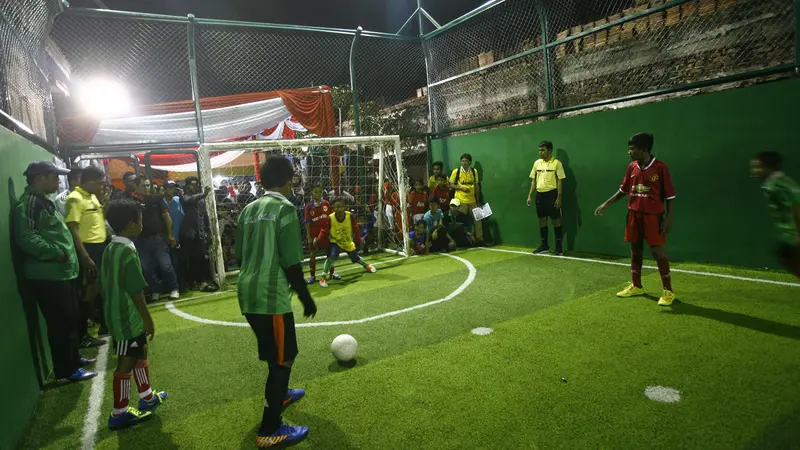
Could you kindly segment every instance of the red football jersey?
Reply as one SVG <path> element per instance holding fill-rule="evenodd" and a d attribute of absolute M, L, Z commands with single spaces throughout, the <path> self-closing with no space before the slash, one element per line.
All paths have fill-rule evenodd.
<path fill-rule="evenodd" d="M 425 214 L 428 209 L 428 194 L 424 192 L 420 193 L 413 191 L 408 194 L 408 201 L 411 206 L 411 215 Z"/>
<path fill-rule="evenodd" d="M 665 209 L 664 202 L 675 198 L 675 190 L 666 164 L 653 158 L 646 168 L 640 168 L 638 162 L 634 161 L 628 167 L 620 189 L 621 192 L 629 196 L 629 210 L 658 215 L 664 213 Z"/>
<path fill-rule="evenodd" d="M 438 185 L 433 189 L 432 196 L 440 199 L 440 207 L 444 212 L 449 211 L 450 203 L 450 190 L 446 187 L 441 189 Z"/>
<path fill-rule="evenodd" d="M 305 222 L 310 225 L 312 230 L 319 231 L 324 225 L 328 217 L 332 212 L 331 206 L 327 200 L 323 200 L 317 205 L 313 199 L 305 207 Z"/>

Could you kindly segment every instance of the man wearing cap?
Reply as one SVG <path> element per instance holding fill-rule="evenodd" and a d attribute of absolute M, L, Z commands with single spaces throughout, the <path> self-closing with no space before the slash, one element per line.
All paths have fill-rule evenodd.
<path fill-rule="evenodd" d="M 70 381 L 83 381 L 95 377 L 96 373 L 87 371 L 82 367 L 94 363 L 95 359 L 84 358 L 78 351 L 79 341 L 78 331 L 79 311 L 78 299 L 74 289 L 74 280 L 78 277 L 79 265 L 72 237 L 63 217 L 54 204 L 47 196 L 54 194 L 59 186 L 59 176 L 68 174 L 69 170 L 56 167 L 51 161 L 33 161 L 23 175 L 27 177 L 27 187 L 13 211 L 13 232 L 14 240 L 24 254 L 23 269 L 28 291 L 36 300 L 45 319 L 48 330 L 48 337 L 56 379 Z"/>

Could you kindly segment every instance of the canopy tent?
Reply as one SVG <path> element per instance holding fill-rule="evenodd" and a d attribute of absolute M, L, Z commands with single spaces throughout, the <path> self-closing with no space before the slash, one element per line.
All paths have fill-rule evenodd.
<path fill-rule="evenodd" d="M 261 135 L 263 140 L 273 136 L 282 136 L 283 131 L 275 128 L 283 124 L 291 129 L 309 131 L 319 136 L 333 136 L 335 132 L 334 110 L 330 90 L 325 86 L 318 88 L 309 88 L 245 94 L 200 99 L 204 136 L 207 141 L 224 141 L 247 138 L 251 136 Z M 58 134 L 62 143 L 88 143 L 96 145 L 131 144 L 143 144 L 159 142 L 188 142 L 197 140 L 197 133 L 193 100 L 139 107 L 133 116 L 100 120 L 88 115 L 67 118 L 61 121 Z"/>
<path fill-rule="evenodd" d="M 333 136 L 335 132 L 334 110 L 330 90 L 325 86 L 318 88 L 309 88 L 245 94 L 201 99 L 200 105 L 202 113 L 204 137 L 208 141 L 257 140 L 269 140 L 285 138 L 294 138 L 297 131 L 309 131 L 319 136 Z M 195 105 L 192 100 L 139 107 L 133 116 L 99 120 L 87 115 L 63 119 L 59 126 L 59 137 L 63 143 L 90 143 L 94 145 L 143 144 L 158 142 L 184 142 L 197 140 Z M 193 156 L 185 154 L 155 154 L 150 157 L 151 166 L 155 169 L 175 172 L 192 172 L 196 170 L 196 162 Z M 211 154 L 212 168 L 231 163 L 242 155 L 242 151 Z M 138 157 L 143 161 L 143 153 Z"/>

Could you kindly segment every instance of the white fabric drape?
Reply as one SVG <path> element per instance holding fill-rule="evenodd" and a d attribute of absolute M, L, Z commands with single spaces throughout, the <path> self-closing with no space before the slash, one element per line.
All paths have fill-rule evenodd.
<path fill-rule="evenodd" d="M 216 168 L 231 163 L 244 153 L 244 151 L 227 151 L 215 156 L 211 157 L 211 168 Z M 154 169 L 175 172 L 197 172 L 198 167 L 196 162 L 176 165 L 163 165 L 165 166 L 156 165 L 150 166 Z"/>
<path fill-rule="evenodd" d="M 123 142 L 132 143 L 179 142 L 195 141 L 197 137 L 195 112 L 179 113 L 104 120 L 100 122 L 98 130 L 91 142 L 96 145 L 102 145 Z M 202 113 L 204 136 L 207 141 L 223 141 L 258 134 L 290 119 L 291 115 L 280 98 L 267 100 L 228 107 L 206 110 Z"/>

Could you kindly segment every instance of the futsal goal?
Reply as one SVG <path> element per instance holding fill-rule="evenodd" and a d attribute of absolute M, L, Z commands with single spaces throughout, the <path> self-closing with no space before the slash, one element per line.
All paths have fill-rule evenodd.
<path fill-rule="evenodd" d="M 322 187 L 324 199 L 332 202 L 333 198 L 344 198 L 351 213 L 357 218 L 360 230 L 365 231 L 363 248 L 369 252 L 386 251 L 410 256 L 410 249 L 407 240 L 411 219 L 407 202 L 409 179 L 404 166 L 400 136 L 345 137 L 259 141 L 255 140 L 203 144 L 199 151 L 200 180 L 203 186 L 213 186 L 213 193 L 205 200 L 210 222 L 210 257 L 213 271 L 219 284 L 224 286 L 226 274 L 237 271 L 239 265 L 234 252 L 234 242 L 239 211 L 264 194 L 260 183 L 259 168 L 269 155 L 282 155 L 291 161 L 295 170 L 292 195 L 287 198 L 295 205 L 302 226 L 303 246 L 306 251 L 313 238 L 306 235 L 305 224 L 305 206 L 312 200 L 312 189 L 316 186 Z M 317 253 L 317 259 L 323 258 L 325 253 Z"/>

